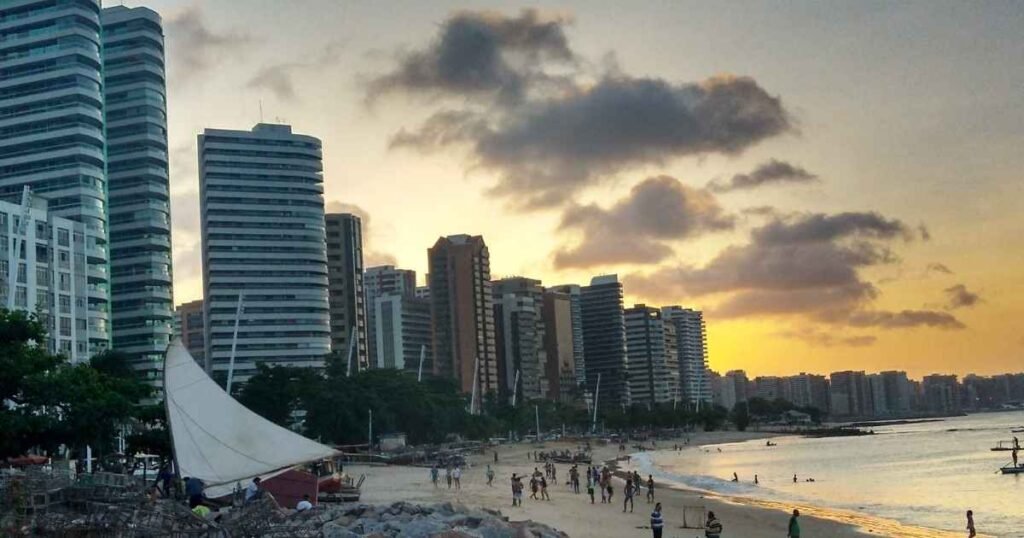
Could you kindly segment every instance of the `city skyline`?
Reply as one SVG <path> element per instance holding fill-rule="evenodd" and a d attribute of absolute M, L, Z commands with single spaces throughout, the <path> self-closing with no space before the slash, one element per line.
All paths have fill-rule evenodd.
<path fill-rule="evenodd" d="M 1019 335 L 1021 239 L 1013 232 L 1024 223 L 1014 209 L 1022 189 L 1011 156 L 1023 138 L 1011 88 L 1022 76 L 1019 43 L 1005 38 L 1021 14 L 994 4 L 982 12 L 950 3 L 941 11 L 914 4 L 876 9 L 838 4 L 771 9 L 765 5 L 729 6 L 713 14 L 696 3 L 632 12 L 597 4 L 531 12 L 485 5 L 432 4 L 383 18 L 364 7 L 308 2 L 310 9 L 283 13 L 264 3 L 229 18 L 232 3 L 134 2 L 160 11 L 166 24 L 176 303 L 200 298 L 194 136 L 204 128 L 238 129 L 279 119 L 324 141 L 325 201 L 363 215 L 366 267 L 388 262 L 426 274 L 426 249 L 438 235 L 483 234 L 492 253 L 493 278 L 517 274 L 550 283 L 587 283 L 592 275 L 619 273 L 624 283 L 625 304 L 680 304 L 706 311 L 711 368 L 764 374 L 901 369 L 916 377 L 938 372 L 993 374 L 1018 369 L 1024 344 Z M 714 138 L 657 139 L 665 133 L 628 132 L 581 147 L 537 143 L 559 134 L 528 112 L 569 113 L 566 106 L 626 102 L 659 93 L 685 100 L 721 95 L 753 107 L 754 120 Z M 411 65 L 439 59 L 437 44 L 465 29 L 484 28 L 498 37 L 496 70 L 470 87 Z M 438 144 L 420 125 L 433 115 L 436 129 L 453 129 L 450 116 L 434 115 L 444 108 L 471 117 L 476 111 L 458 106 L 458 101 L 493 100 L 506 116 L 481 118 L 491 137 Z M 824 47 L 810 65 L 795 65 L 785 54 L 821 41 L 826 34 L 845 46 Z M 887 25 L 914 32 L 914 41 L 895 32 L 851 44 L 854 36 Z M 531 27 L 537 42 L 516 42 L 498 30 Z M 616 117 L 574 118 L 581 125 L 615 125 Z M 715 47 L 711 29 L 738 38 L 728 47 Z M 581 169 L 568 169 L 562 152 L 580 152 Z M 527 55 L 536 59 L 536 71 L 524 71 L 516 61 Z M 924 55 L 923 44 L 934 45 L 947 54 Z M 537 156 L 536 166 L 517 163 L 525 155 Z M 964 33 L 955 32 L 958 25 L 987 31 Z M 653 18 L 675 21 L 676 25 L 651 25 Z M 786 21 L 785 37 L 770 31 Z"/>

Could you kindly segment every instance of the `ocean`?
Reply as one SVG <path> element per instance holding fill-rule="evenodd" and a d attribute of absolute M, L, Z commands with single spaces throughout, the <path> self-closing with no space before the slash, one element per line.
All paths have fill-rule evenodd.
<path fill-rule="evenodd" d="M 771 439 L 778 446 L 768 447 L 765 440 L 701 447 L 690 447 L 680 452 L 665 450 L 634 454 L 632 463 L 645 475 L 651 473 L 661 482 L 754 501 L 821 507 L 826 511 L 853 512 L 917 527 L 964 534 L 966 509 L 973 509 L 979 534 L 1003 537 L 1024 537 L 1024 475 L 998 475 L 998 468 L 1010 460 L 1010 453 L 989 451 L 999 441 L 1019 437 L 1024 445 L 1024 434 L 1011 434 L 1011 429 L 1024 427 L 1024 412 L 1000 412 L 945 419 L 935 422 L 876 427 L 872 436 L 810 439 L 790 435 Z M 741 482 L 731 482 L 734 471 Z M 947 532 L 935 532 L 934 536 L 948 536 Z M 756 473 L 759 485 L 752 484 Z M 929 536 L 926 531 L 915 536 Z"/>

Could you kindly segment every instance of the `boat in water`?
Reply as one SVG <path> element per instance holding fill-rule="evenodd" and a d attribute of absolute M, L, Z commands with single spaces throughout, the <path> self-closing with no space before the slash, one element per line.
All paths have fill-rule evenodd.
<path fill-rule="evenodd" d="M 991 448 L 990 447 L 990 451 L 1012 451 L 1015 446 L 1015 442 L 1012 440 L 1008 440 L 1006 441 L 998 441 L 996 446 Z"/>
<path fill-rule="evenodd" d="M 1011 463 L 1009 463 L 999 469 L 1002 474 L 1024 474 L 1024 465 L 1019 465 L 1015 466 Z"/>
<path fill-rule="evenodd" d="M 175 339 L 168 348 L 164 364 L 164 399 L 171 439 L 174 461 L 180 477 L 196 477 L 204 482 L 206 496 L 210 498 L 224 497 L 245 486 L 252 478 L 259 477 L 265 481 L 294 469 L 298 470 L 307 464 L 332 459 L 342 454 L 332 447 L 319 443 L 263 418 L 238 402 L 207 375 L 182 344 L 180 339 Z"/>

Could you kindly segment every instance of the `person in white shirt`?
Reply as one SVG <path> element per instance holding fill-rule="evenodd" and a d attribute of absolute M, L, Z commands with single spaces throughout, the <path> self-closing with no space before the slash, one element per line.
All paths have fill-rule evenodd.
<path fill-rule="evenodd" d="M 460 491 L 461 487 L 461 467 L 457 466 L 454 470 L 452 475 L 454 480 L 455 488 Z"/>
<path fill-rule="evenodd" d="M 302 500 L 296 506 L 296 512 L 301 512 L 310 510 L 314 507 L 310 501 L 310 497 L 308 494 L 304 494 Z"/>
<path fill-rule="evenodd" d="M 252 500 L 260 498 L 262 495 L 262 490 L 260 487 L 261 482 L 261 478 L 257 476 L 252 481 L 247 487 L 245 493 L 245 502 L 249 502 Z"/>

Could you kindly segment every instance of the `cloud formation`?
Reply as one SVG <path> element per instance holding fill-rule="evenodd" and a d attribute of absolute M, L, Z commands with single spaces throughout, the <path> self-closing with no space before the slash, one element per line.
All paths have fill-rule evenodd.
<path fill-rule="evenodd" d="M 269 91 L 282 101 L 293 101 L 297 99 L 296 84 L 296 77 L 305 72 L 315 72 L 330 67 L 338 61 L 340 50 L 344 45 L 340 42 L 330 42 L 319 55 L 307 62 L 290 62 L 267 65 L 260 69 L 247 83 L 247 87 Z"/>
<path fill-rule="evenodd" d="M 563 248 L 555 254 L 554 263 L 557 268 L 582 267 L 628 263 L 653 263 L 661 261 L 672 254 L 672 249 L 665 243 L 693 237 L 708 232 L 732 229 L 735 219 L 726 213 L 711 194 L 706 191 L 692 188 L 669 176 L 651 177 L 633 187 L 628 195 L 607 209 L 596 205 L 572 205 L 564 211 L 560 227 L 562 231 L 578 231 L 583 236 L 575 246 Z"/>
<path fill-rule="evenodd" d="M 372 80 L 368 86 L 368 98 L 371 102 L 380 95 L 397 92 L 433 96 L 461 96 L 498 95 L 501 101 L 514 102 L 522 99 L 529 85 L 547 79 L 540 67 L 543 62 L 573 63 L 574 58 L 563 29 L 570 21 L 562 16 L 546 16 L 534 9 L 524 9 L 515 18 L 493 12 L 461 11 L 450 16 L 441 26 L 437 38 L 427 47 L 399 54 L 395 69 Z"/>
<path fill-rule="evenodd" d="M 817 347 L 864 347 L 872 345 L 877 341 L 877 337 L 872 335 L 854 335 L 848 336 L 819 331 L 812 328 L 807 327 L 797 330 L 789 330 L 778 333 L 779 336 L 802 341 L 809 345 Z"/>
<path fill-rule="evenodd" d="M 808 213 L 772 217 L 769 222 L 751 231 L 749 243 L 727 247 L 702 267 L 686 265 L 660 268 L 650 273 L 629 275 L 624 279 L 625 285 L 635 293 L 650 299 L 718 295 L 722 298 L 709 313 L 722 318 L 765 315 L 800 315 L 814 321 L 860 327 L 899 328 L 922 326 L 956 329 L 964 325 L 949 313 L 924 310 L 881 311 L 870 308 L 880 291 L 860 273 L 866 268 L 892 263 L 898 260 L 889 245 L 895 240 L 910 241 L 917 239 L 915 229 L 896 219 L 890 219 L 873 212 L 845 212 L 836 214 Z"/>
<path fill-rule="evenodd" d="M 170 57 L 177 67 L 174 78 L 180 81 L 189 79 L 223 61 L 225 57 L 243 53 L 253 40 L 246 33 L 232 32 L 217 33 L 209 28 L 203 18 L 201 9 L 194 4 L 167 20 L 165 27 Z"/>
<path fill-rule="evenodd" d="M 566 18 L 541 16 L 536 10 L 526 10 L 514 17 L 489 12 L 459 11 L 445 21 L 431 45 L 399 55 L 394 69 L 372 80 L 368 86 L 368 100 L 396 93 L 430 98 L 455 97 L 446 101 L 450 108 L 437 110 L 420 126 L 402 129 L 391 138 L 390 147 L 432 152 L 453 147 L 466 151 L 471 165 L 497 174 L 498 180 L 492 192 L 505 197 L 520 208 L 529 209 L 562 205 L 579 191 L 629 168 L 657 166 L 680 157 L 713 153 L 737 155 L 762 140 L 794 130 L 793 121 L 781 101 L 749 77 L 722 75 L 691 83 L 675 83 L 662 79 L 629 76 L 608 62 L 599 75 L 572 50 L 565 33 Z"/>
<path fill-rule="evenodd" d="M 475 165 L 498 172 L 499 181 L 493 192 L 506 196 L 525 207 L 546 207 L 564 202 L 581 189 L 630 167 L 659 165 L 678 157 L 710 153 L 738 154 L 761 140 L 792 130 L 791 120 L 778 97 L 771 96 L 750 77 L 718 76 L 697 84 L 673 84 L 660 79 L 619 77 L 607 77 L 592 85 L 555 97 L 530 100 L 492 118 L 469 110 L 438 112 L 416 131 L 401 130 L 391 141 L 393 147 L 412 147 L 429 151 L 452 145 L 467 145 Z"/>
<path fill-rule="evenodd" d="M 947 304 L 946 308 L 950 310 L 961 308 L 965 308 L 972 307 L 982 302 L 982 298 L 976 293 L 969 291 L 964 284 L 957 284 L 944 290 L 947 296 Z"/>
<path fill-rule="evenodd" d="M 759 165 L 750 173 L 733 175 L 728 181 L 716 180 L 708 183 L 708 189 L 714 192 L 722 193 L 737 190 L 747 190 L 770 185 L 788 183 L 809 183 L 821 181 L 818 176 L 809 172 L 803 168 L 780 160 L 772 159 Z"/>
<path fill-rule="evenodd" d="M 384 252 L 371 248 L 372 244 L 371 239 L 371 221 L 370 214 L 364 209 L 358 205 L 346 203 L 338 201 L 330 201 L 325 204 L 325 213 L 350 213 L 359 217 L 361 222 L 361 228 L 363 240 L 363 258 L 364 267 L 371 267 L 381 265 L 396 265 L 396 259 L 392 254 Z"/>

